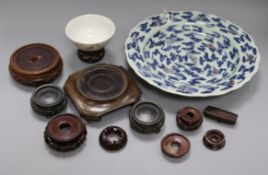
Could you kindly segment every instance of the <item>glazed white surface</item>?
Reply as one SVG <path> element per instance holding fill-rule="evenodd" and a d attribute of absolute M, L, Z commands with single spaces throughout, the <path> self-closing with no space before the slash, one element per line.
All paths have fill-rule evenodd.
<path fill-rule="evenodd" d="M 261 58 L 257 47 L 253 38 L 240 27 L 236 25 L 237 29 L 235 34 L 228 32 L 222 32 L 218 26 L 213 22 L 213 18 L 221 19 L 226 30 L 228 25 L 235 25 L 230 21 L 212 14 L 208 14 L 196 11 L 188 11 L 193 15 L 191 19 L 200 18 L 200 15 L 205 15 L 206 19 L 210 19 L 210 22 L 199 20 L 188 22 L 182 16 L 186 11 L 166 11 L 159 14 L 153 15 L 143 20 L 131 29 L 125 43 L 125 51 L 128 64 L 137 75 L 151 85 L 164 91 L 172 94 L 190 97 L 205 97 L 222 95 L 238 89 L 251 80 L 258 70 Z M 255 68 L 249 73 L 244 73 L 244 80 L 234 78 L 231 86 L 227 88 L 216 86 L 219 84 L 230 81 L 230 77 L 238 77 L 241 67 L 248 67 L 252 66 Z M 215 50 L 211 51 L 209 49 L 193 54 L 186 49 L 181 48 L 186 47 L 183 42 L 192 42 L 194 47 L 202 47 L 202 44 L 210 44 Z M 216 32 L 219 36 L 212 39 L 222 44 L 227 37 L 230 44 L 227 48 L 221 49 L 220 54 L 215 52 L 217 45 L 217 44 L 206 41 L 206 37 L 210 32 L 211 37 Z M 241 48 L 248 44 L 252 46 L 256 51 L 253 64 L 249 61 L 241 61 L 254 53 L 248 50 L 242 52 Z M 208 73 L 206 66 L 210 66 L 216 70 L 224 70 L 225 77 L 222 73 Z M 250 39 L 244 42 L 236 42 L 234 38 L 247 35 Z M 200 41 L 196 42 L 183 34 L 188 33 L 194 34 Z M 152 19 L 158 17 L 163 21 L 161 25 L 151 26 L 156 20 Z M 177 37 L 181 41 L 170 41 L 169 34 Z M 195 74 L 198 72 L 191 71 L 192 67 L 199 69 L 198 75 L 192 76 L 189 72 Z M 229 56 L 233 49 L 237 49 L 238 53 L 233 57 Z M 145 32 L 141 26 L 148 23 L 147 28 L 150 32 Z M 173 31 L 166 31 L 170 26 L 175 26 Z M 154 47 L 148 45 L 149 39 L 152 43 L 156 43 Z M 194 27 L 198 27 L 203 32 L 196 32 Z M 189 61 L 180 61 L 184 55 Z M 197 84 L 191 83 L 195 78 L 199 81 Z M 226 63 L 229 62 L 234 65 L 233 69 Z M 208 86 L 214 89 L 206 93 Z M 216 79 L 217 83 L 208 82 L 212 79 Z M 158 32 L 161 39 L 155 39 Z M 205 54 L 209 54 L 207 61 L 205 61 Z M 222 61 L 222 64 L 218 64 L 218 61 Z M 191 92 L 191 88 L 197 90 Z M 159 51 L 158 55 L 153 53 Z M 214 27 L 207 27 L 212 24 Z M 180 32 L 175 33 L 175 29 Z M 199 60 L 203 60 L 201 65 Z M 131 46 L 134 42 L 135 47 Z M 169 13 L 173 15 L 170 18 Z M 170 47 L 175 49 L 166 49 Z M 185 26 L 189 27 L 184 30 Z M 149 56 L 145 55 L 146 51 Z M 235 63 L 239 60 L 239 64 Z"/>
<path fill-rule="evenodd" d="M 102 48 L 111 38 L 114 35 L 115 31 L 115 26 L 113 22 L 108 18 L 104 16 L 100 15 L 93 14 L 89 14 L 87 15 L 83 15 L 76 17 L 69 21 L 65 28 L 65 32 L 68 38 L 75 43 L 76 46 L 80 49 L 87 51 L 94 50 L 98 50 Z"/>

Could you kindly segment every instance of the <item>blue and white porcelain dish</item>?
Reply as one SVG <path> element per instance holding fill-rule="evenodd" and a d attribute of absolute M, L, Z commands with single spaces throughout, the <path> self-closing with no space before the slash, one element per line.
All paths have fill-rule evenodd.
<path fill-rule="evenodd" d="M 222 95 L 242 87 L 246 82 L 250 81 L 252 77 L 258 70 L 260 59 L 259 51 L 252 37 L 240 27 L 227 20 L 211 14 L 207 14 L 195 11 L 170 11 L 149 17 L 142 21 L 131 30 L 125 44 L 127 62 L 137 75 L 152 85 L 164 91 L 174 94 L 193 97 L 201 97 Z"/>

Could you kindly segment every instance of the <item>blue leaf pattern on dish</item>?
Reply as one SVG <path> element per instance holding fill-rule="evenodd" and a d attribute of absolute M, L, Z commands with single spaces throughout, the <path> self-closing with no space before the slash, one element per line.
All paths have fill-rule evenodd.
<path fill-rule="evenodd" d="M 172 93 L 189 96 L 205 96 L 223 94 L 232 90 L 237 86 L 243 85 L 256 71 L 259 58 L 258 50 L 251 36 L 245 32 L 238 26 L 226 20 L 216 16 L 197 12 L 167 12 L 150 17 L 140 23 L 136 28 L 131 31 L 126 43 L 126 48 L 127 58 L 130 65 L 140 76 L 151 84 L 161 89 Z"/>

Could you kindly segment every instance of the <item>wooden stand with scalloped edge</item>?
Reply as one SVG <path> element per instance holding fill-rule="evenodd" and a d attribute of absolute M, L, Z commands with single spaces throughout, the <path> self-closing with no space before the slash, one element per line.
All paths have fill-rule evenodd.
<path fill-rule="evenodd" d="M 90 99 L 87 98 L 80 93 L 78 89 L 77 82 L 83 73 L 91 67 L 89 67 L 84 69 L 70 75 L 65 83 L 64 88 L 67 93 L 76 107 L 82 117 L 86 119 L 88 121 L 99 121 L 103 115 L 107 113 L 128 105 L 135 103 L 138 101 L 142 93 L 140 89 L 137 85 L 131 78 L 128 72 L 121 66 L 112 65 L 106 64 L 98 64 L 98 66 L 112 66 L 116 68 L 121 70 L 127 77 L 128 81 L 128 85 L 124 93 L 117 98 L 112 100 L 106 101 L 98 101 Z"/>

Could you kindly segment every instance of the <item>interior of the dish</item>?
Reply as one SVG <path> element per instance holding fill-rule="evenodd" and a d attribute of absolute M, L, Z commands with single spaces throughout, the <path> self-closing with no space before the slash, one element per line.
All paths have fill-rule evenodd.
<path fill-rule="evenodd" d="M 258 57 L 257 49 L 251 37 L 239 27 L 226 20 L 219 17 L 198 12 L 169 12 L 150 17 L 136 26 L 131 32 L 126 42 L 126 52 L 130 66 L 143 78 L 150 83 L 167 91 L 175 93 L 193 94 L 197 93 L 202 95 L 213 93 L 221 93 L 229 90 L 248 79 L 248 75 L 255 71 L 255 64 Z"/>

